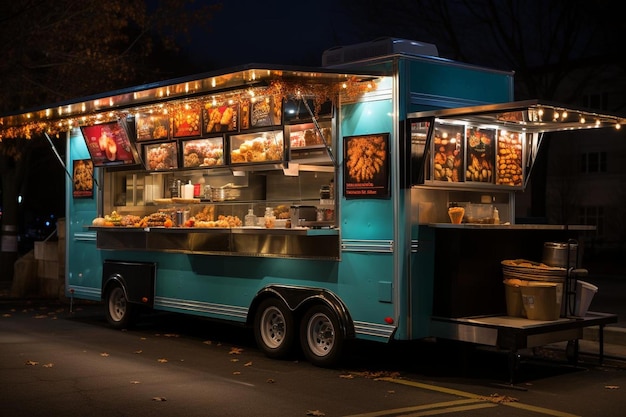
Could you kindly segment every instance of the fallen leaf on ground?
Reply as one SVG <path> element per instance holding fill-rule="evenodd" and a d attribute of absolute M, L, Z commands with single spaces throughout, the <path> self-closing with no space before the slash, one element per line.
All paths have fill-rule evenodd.
<path fill-rule="evenodd" d="M 209 345 L 213 344 L 212 343 L 212 341 L 208 340 L 206 341 L 205 341 L 202 343 Z"/>
<path fill-rule="evenodd" d="M 160 363 L 167 363 L 168 361 L 168 360 L 164 358 L 160 358 L 156 360 Z"/>
<path fill-rule="evenodd" d="M 229 354 L 239 354 L 243 352 L 243 348 L 231 347 Z"/>
<path fill-rule="evenodd" d="M 308 410 L 306 415 L 312 416 L 316 416 L 320 417 L 321 416 L 325 416 L 325 413 L 322 412 L 318 410 Z"/>
<path fill-rule="evenodd" d="M 100 354 L 100 356 L 105 357 L 111 356 L 107 353 L 105 352 L 104 352 Z"/>
<path fill-rule="evenodd" d="M 604 387 L 607 389 L 619 389 L 620 387 L 616 385 L 608 385 Z"/>
<path fill-rule="evenodd" d="M 42 365 L 44 368 L 51 368 L 55 365 L 52 363 L 49 363 Z"/>
<path fill-rule="evenodd" d="M 231 358 L 230 361 L 233 362 L 237 362 L 240 360 L 237 358 Z"/>
<path fill-rule="evenodd" d="M 239 371 L 235 371 L 234 370 L 233 375 L 239 375 L 242 373 Z"/>
<path fill-rule="evenodd" d="M 168 333 L 163 335 L 165 337 L 174 337 L 176 338 L 180 336 L 178 334 Z"/>
<path fill-rule="evenodd" d="M 131 380 L 130 383 L 133 384 L 140 384 L 140 381 L 136 380 Z"/>
<path fill-rule="evenodd" d="M 271 383 L 272 384 L 276 382 L 274 379 L 270 378 L 269 377 L 266 381 L 267 383 Z"/>
<path fill-rule="evenodd" d="M 41 319 L 49 317 L 48 316 L 44 314 L 38 314 L 40 315 L 33 316 L 33 318 L 37 319 Z"/>
<path fill-rule="evenodd" d="M 355 374 L 369 379 L 392 378 L 397 378 L 401 377 L 399 372 L 391 371 L 365 371 L 363 372 L 352 372 L 352 374 Z"/>
<path fill-rule="evenodd" d="M 141 354 L 142 352 L 142 350 L 137 350 L 133 352 L 136 354 Z"/>
<path fill-rule="evenodd" d="M 155 401 L 167 401 L 165 397 L 153 397 L 152 400 Z"/>
<path fill-rule="evenodd" d="M 497 394 L 492 394 L 489 396 L 479 396 L 478 398 L 481 400 L 490 402 L 498 404 L 499 403 L 517 402 L 520 401 L 516 398 L 504 395 L 502 395 L 495 393 Z"/>
<path fill-rule="evenodd" d="M 252 364 L 252 361 L 248 362 L 243 365 L 246 367 L 252 366 L 253 362 Z"/>
<path fill-rule="evenodd" d="M 2 317 L 7 318 L 12 317 L 12 315 L 7 313 L 6 313 L 2 315 L 4 316 Z"/>
<path fill-rule="evenodd" d="M 338 377 L 345 379 L 352 379 L 355 377 L 351 374 L 342 374 Z"/>
<path fill-rule="evenodd" d="M 35 366 L 39 364 L 37 361 L 27 360 L 25 363 L 26 365 L 31 366 Z"/>

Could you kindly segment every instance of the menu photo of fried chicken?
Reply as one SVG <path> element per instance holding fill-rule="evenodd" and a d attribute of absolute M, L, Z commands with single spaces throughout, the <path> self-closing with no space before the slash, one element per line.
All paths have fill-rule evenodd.
<path fill-rule="evenodd" d="M 77 198 L 84 197 L 93 197 L 93 162 L 89 159 L 82 159 L 80 160 L 75 160 L 73 166 L 73 197 Z"/>
<path fill-rule="evenodd" d="M 239 106 L 236 104 L 219 104 L 211 102 L 206 102 L 203 107 L 203 125 L 205 133 L 226 132 L 236 131 L 238 128 L 238 114 Z"/>

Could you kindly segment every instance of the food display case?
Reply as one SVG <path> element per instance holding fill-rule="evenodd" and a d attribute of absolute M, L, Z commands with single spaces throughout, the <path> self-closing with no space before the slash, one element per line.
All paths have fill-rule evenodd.
<path fill-rule="evenodd" d="M 177 169 L 179 167 L 178 156 L 178 143 L 175 141 L 167 141 L 169 142 L 149 143 L 143 145 L 144 157 L 145 165 L 147 170 L 156 171 Z"/>
<path fill-rule="evenodd" d="M 224 140 L 223 136 L 205 138 L 184 140 L 183 139 L 182 144 L 183 168 L 208 167 L 212 167 L 224 165 Z"/>
<path fill-rule="evenodd" d="M 310 162 L 314 161 L 319 162 L 330 161 L 329 152 L 333 147 L 334 139 L 332 133 L 332 122 L 329 120 L 325 121 L 319 121 L 316 126 L 314 122 L 285 125 L 286 134 L 289 138 L 290 152 L 290 159 L 295 162 L 304 161 Z"/>
<path fill-rule="evenodd" d="M 459 121 L 437 120 L 434 124 L 432 136 L 428 142 L 430 146 L 426 154 L 428 162 L 424 164 L 426 183 L 445 185 L 465 183 L 472 183 L 471 186 L 494 185 L 510 187 L 517 189 L 523 188 L 526 175 L 524 171 L 525 163 L 524 149 L 532 146 L 536 137 L 522 130 L 513 130 L 501 127 L 497 128 L 483 124 L 463 123 Z M 413 121 L 410 135 L 414 137 L 413 146 L 418 146 L 420 140 L 418 136 L 423 127 Z"/>
<path fill-rule="evenodd" d="M 281 162 L 284 158 L 284 143 L 282 130 L 270 130 L 261 132 L 230 135 L 229 139 L 230 153 L 230 164 L 236 164 L 271 162 Z"/>
<path fill-rule="evenodd" d="M 465 162 L 466 169 L 465 172 L 465 181 L 472 182 L 492 183 L 495 173 L 495 147 L 496 143 L 495 138 L 496 134 L 496 130 L 492 128 L 482 128 L 474 126 L 467 126 L 467 150 Z"/>

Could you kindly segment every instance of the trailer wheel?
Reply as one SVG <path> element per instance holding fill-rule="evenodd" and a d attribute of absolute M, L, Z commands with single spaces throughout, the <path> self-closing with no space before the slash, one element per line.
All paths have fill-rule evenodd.
<path fill-rule="evenodd" d="M 271 358 L 281 358 L 286 356 L 291 351 L 295 337 L 295 331 L 293 315 L 284 302 L 275 298 L 270 298 L 263 301 L 259 306 L 255 315 L 254 330 L 255 339 L 258 347 L 263 351 L 265 355 Z"/>
<path fill-rule="evenodd" d="M 344 342 L 344 337 L 340 330 L 340 326 L 339 321 L 336 315 L 327 305 L 313 305 L 303 317 L 302 326 L 300 330 L 300 339 L 304 355 L 313 365 L 324 367 L 329 367 L 335 365 L 338 361 L 340 357 Z"/>
<path fill-rule="evenodd" d="M 119 285 L 115 285 L 109 289 L 106 294 L 105 305 L 105 310 L 107 322 L 114 328 L 122 329 L 132 325 L 135 313 L 135 306 L 129 303 L 121 286 Z"/>

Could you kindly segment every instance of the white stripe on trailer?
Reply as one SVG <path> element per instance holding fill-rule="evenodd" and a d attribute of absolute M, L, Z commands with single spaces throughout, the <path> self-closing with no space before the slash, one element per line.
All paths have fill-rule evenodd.
<path fill-rule="evenodd" d="M 246 319 L 248 312 L 248 308 L 236 306 L 204 302 L 192 300 L 185 300 L 163 297 L 155 297 L 154 307 L 159 307 L 182 310 L 200 312 L 239 318 L 240 319 Z"/>
<path fill-rule="evenodd" d="M 77 297 L 81 296 L 86 296 L 90 298 L 101 298 L 101 292 L 100 288 L 80 286 L 71 285 L 67 287 L 74 292 L 70 295 Z"/>
<path fill-rule="evenodd" d="M 364 322 L 358 321 L 354 321 L 355 333 L 360 335 L 369 336 L 381 337 L 386 339 L 390 339 L 396 328 L 395 326 L 383 324 Z"/>
<path fill-rule="evenodd" d="M 394 249 L 394 242 L 391 240 L 366 240 L 346 239 L 342 239 L 341 245 L 342 251 L 349 252 L 376 252 L 393 253 Z"/>

